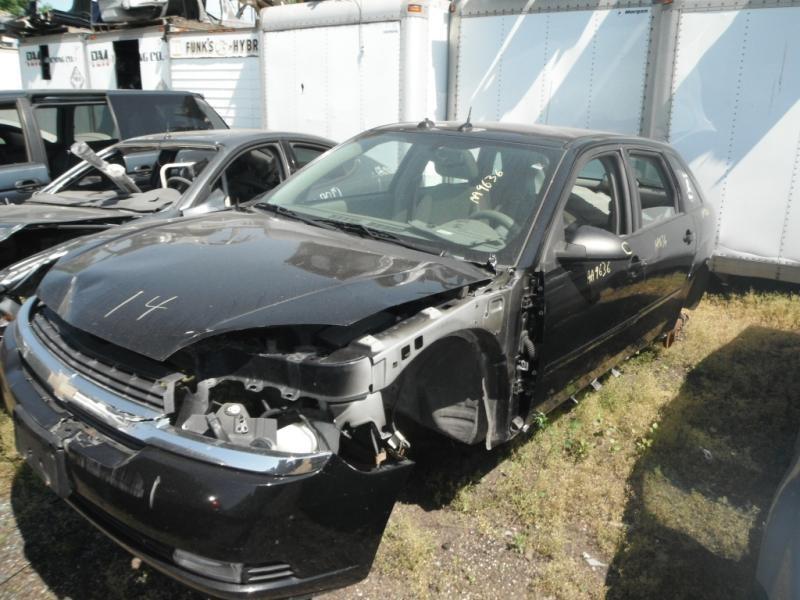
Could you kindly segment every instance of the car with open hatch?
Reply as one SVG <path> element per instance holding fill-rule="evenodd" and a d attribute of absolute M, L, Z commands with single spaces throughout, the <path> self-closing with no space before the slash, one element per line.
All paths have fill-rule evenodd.
<path fill-rule="evenodd" d="M 56 254 L 36 256 L 28 271 L 39 282 L 7 331 L 0 354 L 5 405 L 13 415 L 17 449 L 54 492 L 118 543 L 156 568 L 197 589 L 222 597 L 289 597 L 347 585 L 367 576 L 391 509 L 411 470 L 409 422 L 463 443 L 494 447 L 526 431 L 537 418 L 637 349 L 674 329 L 683 309 L 697 303 L 704 291 L 714 220 L 685 162 L 667 145 L 650 140 L 589 131 L 503 124 L 425 122 L 373 128 L 329 151 L 269 193 L 229 210 L 167 222 L 138 222 L 90 236 Z"/>

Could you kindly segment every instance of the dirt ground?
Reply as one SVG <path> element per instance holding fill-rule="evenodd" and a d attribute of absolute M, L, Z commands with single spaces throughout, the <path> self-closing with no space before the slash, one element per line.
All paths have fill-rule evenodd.
<path fill-rule="evenodd" d="M 620 365 L 621 376 L 607 376 L 600 391 L 582 394 L 577 403 L 540 419 L 536 431 L 508 446 L 488 452 L 437 440 L 426 440 L 413 448 L 417 467 L 390 520 L 370 577 L 357 585 L 321 596 L 330 599 L 369 598 L 533 598 L 540 599 L 625 598 L 746 598 L 750 593 L 763 523 L 773 493 L 790 460 L 800 422 L 800 298 L 783 292 L 708 296 L 695 312 L 679 342 L 668 350 L 653 348 Z M 14 454 L 10 421 L 4 412 L 0 418 L 0 598 L 143 599 L 200 599 L 198 595 L 145 567 L 131 569 L 131 556 L 94 531 L 42 485 Z"/>

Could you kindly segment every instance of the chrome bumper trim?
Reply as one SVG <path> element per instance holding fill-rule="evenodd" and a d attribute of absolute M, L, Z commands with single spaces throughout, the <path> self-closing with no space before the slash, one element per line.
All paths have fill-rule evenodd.
<path fill-rule="evenodd" d="M 67 406 L 73 406 L 89 414 L 116 430 L 123 436 L 144 444 L 193 459 L 223 467 L 276 476 L 302 475 L 320 471 L 331 457 L 330 452 L 297 455 L 287 453 L 243 450 L 217 440 L 204 441 L 181 435 L 169 424 L 167 416 L 162 412 L 123 398 L 68 368 L 60 361 L 40 342 L 30 326 L 31 311 L 38 299 L 31 297 L 23 304 L 13 325 L 22 360 L 39 379 L 56 400 Z"/>

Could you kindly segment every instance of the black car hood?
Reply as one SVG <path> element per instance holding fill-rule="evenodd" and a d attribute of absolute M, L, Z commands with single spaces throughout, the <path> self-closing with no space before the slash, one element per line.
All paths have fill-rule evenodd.
<path fill-rule="evenodd" d="M 490 278 L 485 270 L 453 258 L 443 258 L 383 242 L 366 239 L 268 215 L 239 213 L 230 211 L 193 219 L 182 219 L 111 239 L 62 258 L 41 282 L 37 296 L 71 325 L 108 341 L 160 361 L 200 339 L 232 331 L 283 325 L 349 325 L 385 309 Z"/>
<path fill-rule="evenodd" d="M 130 212 L 105 209 L 69 206 L 60 206 L 27 202 L 22 204 L 10 205 L 0 205 L 0 242 L 4 241 L 18 231 L 30 226 L 54 225 L 70 223 L 106 221 L 111 222 L 116 222 L 123 218 L 130 218 L 134 216 Z"/>

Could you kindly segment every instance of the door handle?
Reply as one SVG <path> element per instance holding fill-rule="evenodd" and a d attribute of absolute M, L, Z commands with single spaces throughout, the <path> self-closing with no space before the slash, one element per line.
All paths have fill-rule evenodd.
<path fill-rule="evenodd" d="M 687 229 L 683 238 L 684 243 L 688 244 L 692 243 L 694 239 L 694 235 L 692 231 L 689 229 Z"/>
<path fill-rule="evenodd" d="M 631 282 L 635 282 L 643 279 L 644 275 L 644 264 L 642 260 L 636 255 L 632 255 L 628 263 L 628 280 Z"/>
<path fill-rule="evenodd" d="M 24 190 L 33 189 L 40 186 L 40 183 L 38 179 L 26 179 L 22 180 L 19 180 L 14 183 L 14 187 L 19 190 Z"/>

